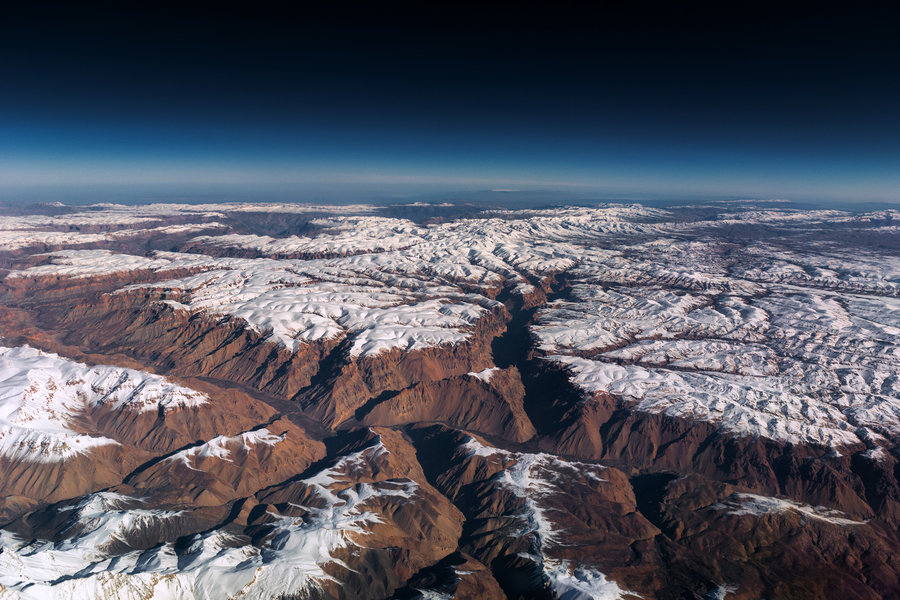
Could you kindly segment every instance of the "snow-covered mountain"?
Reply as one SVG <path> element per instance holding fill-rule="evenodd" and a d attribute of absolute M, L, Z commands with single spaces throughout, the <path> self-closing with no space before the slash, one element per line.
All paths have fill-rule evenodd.
<path fill-rule="evenodd" d="M 359 598 L 900 597 L 900 304 L 900 211 L 800 210 L 788 204 L 747 201 L 661 208 L 618 204 L 519 211 L 442 206 L 335 206 L 256 204 L 36 207 L 2 217 L 0 240 L 0 598 Z"/>

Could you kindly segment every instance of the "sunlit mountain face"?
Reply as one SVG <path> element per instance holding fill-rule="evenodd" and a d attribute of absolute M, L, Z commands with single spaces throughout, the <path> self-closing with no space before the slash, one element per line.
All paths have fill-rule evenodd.
<path fill-rule="evenodd" d="M 879 8 L 597 5 L 593 6 L 340 6 L 223 8 L 19 7 L 0 18 L 0 600 L 439 599 L 900 599 L 900 141 L 897 19 Z"/>

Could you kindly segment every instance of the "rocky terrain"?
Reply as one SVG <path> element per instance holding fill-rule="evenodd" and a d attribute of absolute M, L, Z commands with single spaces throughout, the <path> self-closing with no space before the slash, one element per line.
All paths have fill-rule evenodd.
<path fill-rule="evenodd" d="M 851 212 L 747 201 L 658 208 L 634 205 L 508 210 L 459 205 L 335 206 L 264 204 L 38 206 L 7 208 L 0 225 L 0 599 L 325 599 L 496 598 L 615 599 L 900 598 L 900 217 L 900 211 Z"/>

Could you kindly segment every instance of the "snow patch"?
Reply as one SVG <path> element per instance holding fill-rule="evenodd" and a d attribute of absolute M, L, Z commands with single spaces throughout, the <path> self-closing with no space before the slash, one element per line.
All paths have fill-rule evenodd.
<path fill-rule="evenodd" d="M 500 370 L 499 367 L 491 367 L 478 372 L 470 372 L 466 375 L 480 380 L 485 383 L 489 383 L 495 373 Z"/>
<path fill-rule="evenodd" d="M 190 468 L 196 470 L 195 466 L 198 461 L 211 458 L 232 462 L 235 452 L 249 453 L 257 446 L 264 445 L 273 446 L 284 440 L 284 435 L 275 435 L 265 428 L 246 432 L 233 436 L 220 435 L 202 444 L 180 451 L 168 457 L 165 461 L 181 461 Z"/>
<path fill-rule="evenodd" d="M 736 493 L 731 496 L 731 499 L 722 504 L 714 505 L 713 509 L 727 510 L 729 514 L 740 515 L 763 516 L 771 514 L 798 513 L 809 519 L 826 522 L 841 526 L 854 526 L 865 525 L 867 521 L 858 521 L 849 519 L 845 513 L 820 506 L 813 506 L 799 503 L 789 500 L 746 493 Z"/>

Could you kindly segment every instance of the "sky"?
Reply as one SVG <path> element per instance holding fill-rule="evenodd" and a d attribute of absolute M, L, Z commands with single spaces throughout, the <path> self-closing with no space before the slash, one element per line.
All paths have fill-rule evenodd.
<path fill-rule="evenodd" d="M 678 3 L 658 6 L 637 2 L 556 3 L 527 8 L 512 3 L 420 3 L 418 9 L 376 2 L 365 8 L 339 3 L 281 11 L 247 4 L 242 12 L 164 7 L 86 9 L 39 6 L 7 15 L 0 24 L 0 199 L 136 190 L 143 195 L 244 195 L 333 193 L 354 196 L 493 189 L 556 190 L 573 194 L 631 197 L 713 195 L 850 202 L 900 200 L 900 20 L 877 4 L 856 3 L 837 9 L 801 4 L 789 9 L 763 3 L 720 3 L 714 8 Z"/>

